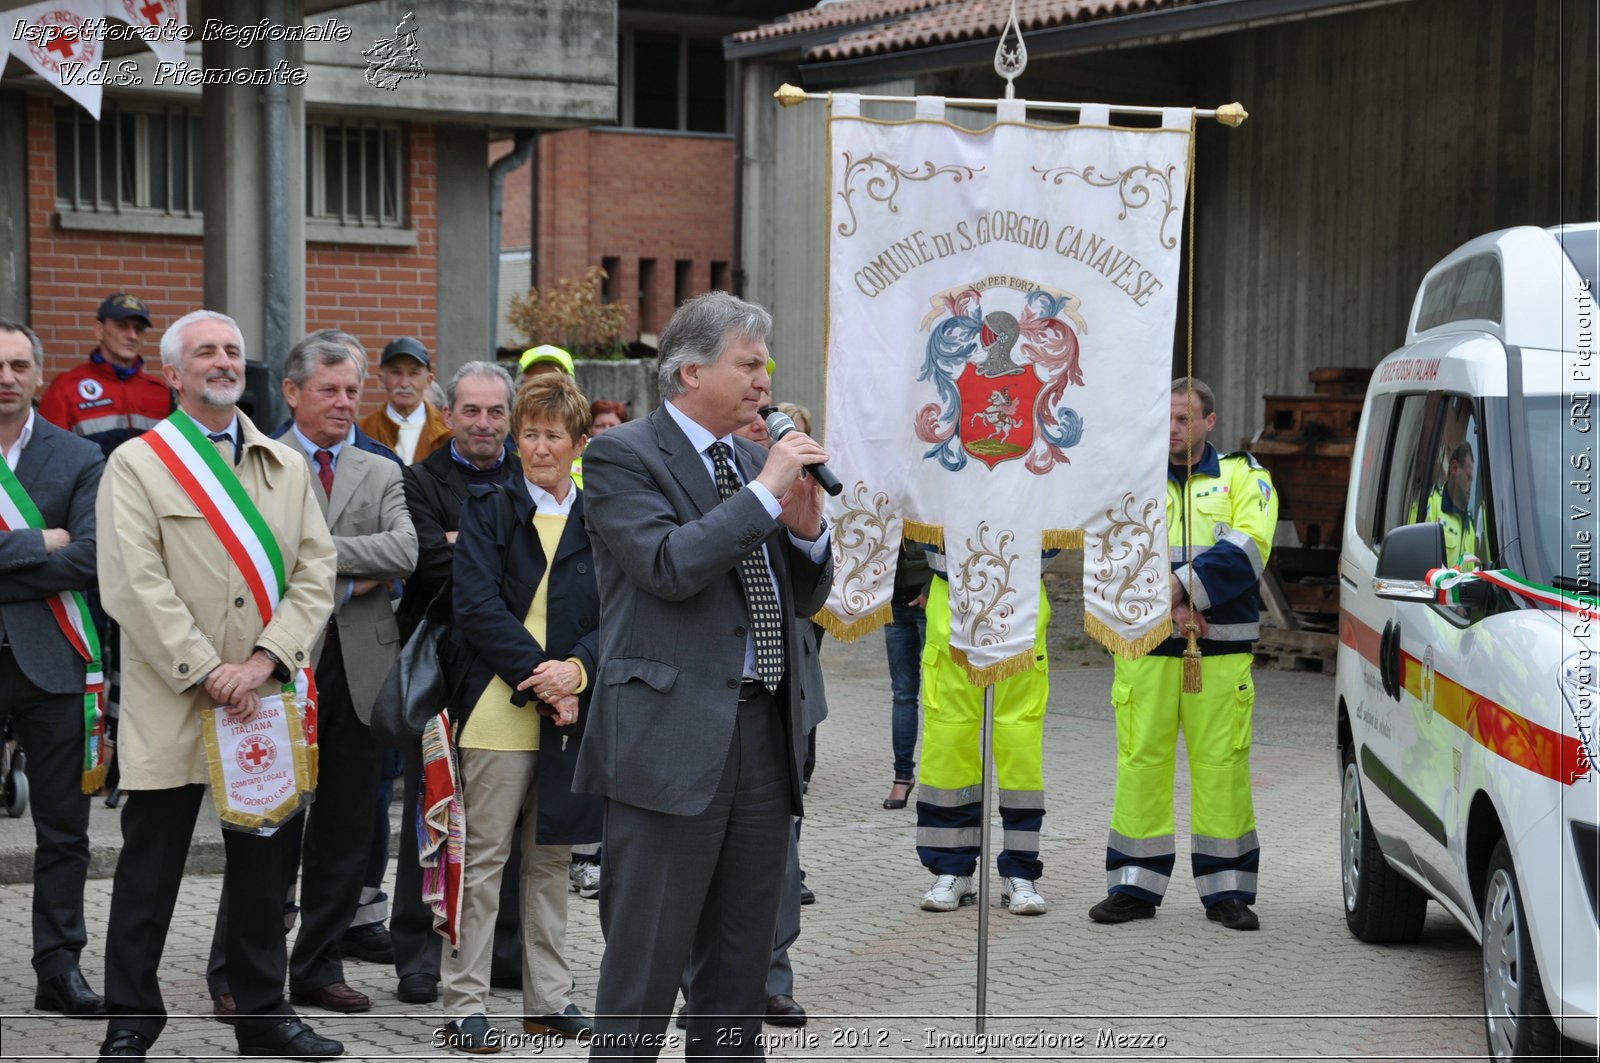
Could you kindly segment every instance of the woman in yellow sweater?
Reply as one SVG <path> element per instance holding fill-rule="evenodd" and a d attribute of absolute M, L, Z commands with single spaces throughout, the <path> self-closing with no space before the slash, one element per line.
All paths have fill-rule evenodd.
<path fill-rule="evenodd" d="M 497 1052 L 506 1038 L 486 1020 L 493 932 L 502 875 L 519 814 L 524 818 L 520 894 L 524 944 L 523 1022 L 526 1032 L 576 1035 L 592 1025 L 570 998 L 573 980 L 563 955 L 570 846 L 600 840 L 603 805 L 599 799 L 570 792 L 597 648 L 598 596 L 582 511 L 582 494 L 571 476 L 572 462 L 585 442 L 590 423 L 589 405 L 570 377 L 551 373 L 528 382 L 516 396 L 510 420 L 524 475 L 499 487 L 477 488 L 463 509 L 454 555 L 453 590 L 456 635 L 476 657 L 459 698 L 456 731 L 465 818 L 465 854 L 458 947 L 445 951 L 441 970 L 450 1046 L 469 1052 Z"/>

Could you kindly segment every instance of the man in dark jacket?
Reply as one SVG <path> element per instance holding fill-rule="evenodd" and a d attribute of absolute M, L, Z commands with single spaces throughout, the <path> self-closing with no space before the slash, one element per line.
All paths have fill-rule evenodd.
<path fill-rule="evenodd" d="M 450 578 L 461 510 L 474 485 L 498 485 L 521 476 L 519 461 L 507 445 L 514 387 L 509 372 L 495 363 L 482 361 L 464 364 L 447 384 L 445 418 L 452 431 L 452 441 L 404 470 L 406 498 L 419 543 L 418 567 L 407 584 L 398 615 L 402 640 L 408 639 Z M 398 979 L 397 998 L 406 1003 L 432 1003 L 438 998 L 441 938 L 433 931 L 431 910 L 422 900 L 415 825 L 420 748 L 405 748 L 404 821 L 390 930 Z M 515 848 L 507 863 L 495 941 L 492 981 L 497 986 L 521 985 L 521 949 L 517 939 L 517 905 L 515 901 L 520 857 Z"/>

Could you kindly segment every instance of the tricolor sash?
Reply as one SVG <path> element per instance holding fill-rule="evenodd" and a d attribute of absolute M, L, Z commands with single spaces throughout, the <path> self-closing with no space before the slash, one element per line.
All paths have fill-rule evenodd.
<path fill-rule="evenodd" d="M 83 703 L 85 741 L 82 765 L 82 793 L 93 794 L 103 784 L 107 770 L 105 737 L 104 680 L 100 641 L 82 592 L 71 590 L 51 595 L 46 601 L 62 633 L 86 664 Z M 0 531 L 31 529 L 43 531 L 46 527 L 41 513 L 6 461 L 0 456 Z"/>
<path fill-rule="evenodd" d="M 201 514 L 243 576 L 264 626 L 269 623 L 286 588 L 286 569 L 282 553 L 269 525 L 242 485 L 232 467 L 223 460 L 198 424 L 179 408 L 142 437 Z M 301 796 L 315 790 L 317 771 L 316 689 L 310 668 L 304 668 L 281 687 L 288 718 L 298 716 L 301 724 L 290 737 L 293 742 L 305 745 L 304 770 L 292 807 L 274 809 L 240 809 L 227 807 L 227 787 L 213 786 L 213 796 L 224 823 L 253 831 L 283 820 L 301 805 Z M 211 768 L 214 784 L 221 769 L 214 759 Z M 208 758 L 216 751 L 207 740 Z"/>

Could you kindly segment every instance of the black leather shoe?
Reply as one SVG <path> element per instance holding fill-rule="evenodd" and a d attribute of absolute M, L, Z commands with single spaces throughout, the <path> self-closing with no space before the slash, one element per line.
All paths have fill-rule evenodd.
<path fill-rule="evenodd" d="M 381 923 L 345 932 L 341 942 L 341 955 L 346 958 L 353 958 L 368 962 L 390 965 L 394 964 L 394 954 L 390 932 Z"/>
<path fill-rule="evenodd" d="M 58 1012 L 71 1017 L 84 1018 L 105 1016 L 107 1013 L 103 998 L 92 991 L 79 970 L 73 969 L 65 973 L 42 980 L 37 989 L 34 1004 L 35 1009 Z"/>
<path fill-rule="evenodd" d="M 1207 916 L 1211 921 L 1215 921 L 1230 929 L 1248 931 L 1258 930 L 1260 925 L 1258 916 L 1242 901 L 1234 899 L 1219 902 L 1207 908 Z"/>
<path fill-rule="evenodd" d="M 110 1033 L 100 1048 L 100 1061 L 104 1063 L 109 1060 L 130 1059 L 144 1059 L 149 1043 L 144 1036 L 132 1030 L 122 1029 Z"/>
<path fill-rule="evenodd" d="M 800 904 L 803 906 L 808 906 L 816 903 L 816 897 L 813 891 L 808 887 L 802 883 L 800 890 Z"/>
<path fill-rule="evenodd" d="M 401 977 L 396 992 L 397 999 L 403 1003 L 421 1004 L 434 1003 L 438 998 L 438 978 L 424 973 L 415 973 Z"/>
<path fill-rule="evenodd" d="M 1107 897 L 1090 909 L 1089 916 L 1093 921 L 1109 924 L 1121 923 L 1136 919 L 1153 918 L 1156 913 L 1156 905 L 1141 900 L 1123 892 L 1110 892 Z"/>
<path fill-rule="evenodd" d="M 246 1056 L 268 1056 L 302 1060 L 312 1063 L 317 1060 L 337 1057 L 343 1055 L 344 1047 L 341 1042 L 317 1034 L 306 1024 L 297 1018 L 287 1018 L 272 1025 L 256 1023 L 236 1028 L 239 1053 Z"/>
<path fill-rule="evenodd" d="M 788 1027 L 799 1027 L 807 1024 L 807 1013 L 791 996 L 779 994 L 768 997 L 764 1021 L 775 1026 Z"/>

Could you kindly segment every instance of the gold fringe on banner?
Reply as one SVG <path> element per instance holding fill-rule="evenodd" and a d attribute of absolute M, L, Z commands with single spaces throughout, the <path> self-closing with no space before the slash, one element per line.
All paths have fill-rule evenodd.
<path fill-rule="evenodd" d="M 1006 679 L 1023 674 L 1035 667 L 1036 659 L 1034 647 L 1031 643 L 1025 652 L 989 666 L 979 668 L 972 665 L 964 652 L 953 645 L 949 646 L 952 660 L 964 669 L 970 681 L 977 686 L 986 686 L 999 683 Z"/>
<path fill-rule="evenodd" d="M 1144 656 L 1166 641 L 1174 633 L 1170 615 L 1164 618 L 1155 628 L 1136 639 L 1130 640 L 1092 614 L 1085 612 L 1084 627 L 1086 634 L 1118 656 L 1130 660 Z"/>
<path fill-rule="evenodd" d="M 903 538 L 933 546 L 942 551 L 944 547 L 944 529 L 939 526 L 906 519 L 903 523 Z"/>
<path fill-rule="evenodd" d="M 884 605 L 864 616 L 847 621 L 826 609 L 820 610 L 811 619 L 820 625 L 837 640 L 844 642 L 854 641 L 892 622 L 892 605 L 886 602 Z"/>
<path fill-rule="evenodd" d="M 1052 549 L 1083 550 L 1085 543 L 1085 533 L 1083 529 L 1067 529 L 1045 529 L 1042 538 L 1042 549 L 1048 550 Z"/>

